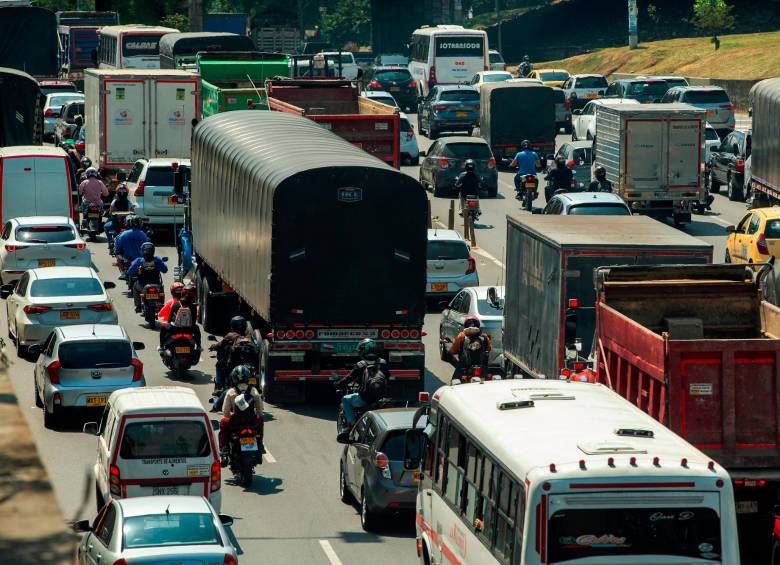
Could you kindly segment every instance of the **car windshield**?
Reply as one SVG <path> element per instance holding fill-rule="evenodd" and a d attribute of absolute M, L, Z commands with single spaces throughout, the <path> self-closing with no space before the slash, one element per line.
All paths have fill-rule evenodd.
<path fill-rule="evenodd" d="M 78 94 L 70 94 L 54 95 L 49 97 L 48 102 L 48 106 L 55 108 L 60 108 L 67 102 L 73 100 L 79 99 L 83 99 L 83 95 Z"/>
<path fill-rule="evenodd" d="M 50 243 L 60 243 L 74 240 L 76 236 L 74 229 L 69 226 L 31 226 L 27 227 L 18 227 L 15 236 L 17 241 L 21 242 L 47 244 Z"/>
<path fill-rule="evenodd" d="M 586 165 L 590 165 L 592 161 L 592 148 L 578 148 L 573 151 L 572 158 L 576 166 Z"/>
<path fill-rule="evenodd" d="M 669 88 L 667 83 L 664 81 L 645 81 L 643 82 L 634 82 L 630 83 L 627 93 L 630 96 L 647 96 L 659 98 L 665 94 Z"/>
<path fill-rule="evenodd" d="M 500 63 L 505 62 L 500 54 L 501 53 L 490 53 L 489 56 L 489 62 L 492 63 Z"/>
<path fill-rule="evenodd" d="M 456 159 L 473 159 L 482 160 L 489 159 L 491 155 L 488 144 L 476 143 L 451 143 L 444 145 L 442 153 L 445 157 Z"/>
<path fill-rule="evenodd" d="M 396 431 L 390 432 L 387 436 L 384 443 L 380 449 L 380 451 L 386 454 L 390 461 L 405 461 L 405 430 Z M 419 442 L 421 450 L 420 451 L 419 457 L 422 458 L 422 451 L 423 441 Z M 421 434 L 423 430 L 419 429 L 415 431 Z"/>
<path fill-rule="evenodd" d="M 469 256 L 469 250 L 465 243 L 461 241 L 428 241 L 427 246 L 427 260 L 466 260 Z"/>
<path fill-rule="evenodd" d="M 389 81 L 393 82 L 406 81 L 412 81 L 412 77 L 409 71 L 405 69 L 394 69 L 390 70 L 380 70 L 376 71 L 374 78 L 380 81 Z"/>
<path fill-rule="evenodd" d="M 479 102 L 479 93 L 474 90 L 461 89 L 463 90 L 455 90 L 443 91 L 438 100 L 445 101 L 475 102 Z"/>
<path fill-rule="evenodd" d="M 83 341 L 77 340 L 63 343 L 59 346 L 58 355 L 62 368 L 67 369 L 126 367 L 131 364 L 132 354 L 130 343 L 122 340 Z"/>
<path fill-rule="evenodd" d="M 477 307 L 478 313 L 482 316 L 498 316 L 503 314 L 503 307 L 495 307 L 485 298 L 477 300 Z M 499 298 L 503 298 L 500 295 Z"/>
<path fill-rule="evenodd" d="M 709 141 L 719 141 L 719 137 L 715 129 L 710 127 L 706 127 L 708 128 L 705 128 L 705 139 Z"/>
<path fill-rule="evenodd" d="M 780 218 L 775 220 L 767 220 L 764 232 L 765 238 L 773 238 L 775 239 L 780 238 Z"/>
<path fill-rule="evenodd" d="M 484 82 L 502 82 L 513 78 L 511 74 L 507 72 L 508 73 L 501 73 L 489 74 L 483 75 Z"/>
<path fill-rule="evenodd" d="M 542 81 L 566 81 L 569 77 L 569 73 L 562 71 L 550 71 L 546 72 L 540 72 L 539 76 Z"/>
<path fill-rule="evenodd" d="M 162 420 L 154 421 L 150 420 L 128 424 L 124 432 L 119 455 L 124 459 L 146 459 L 166 457 L 207 457 L 210 453 L 210 443 L 203 421 L 189 420 Z"/>
<path fill-rule="evenodd" d="M 167 187 L 173 187 L 174 183 L 174 170 L 169 167 L 150 167 L 146 172 L 144 179 L 146 186 Z M 185 177 L 184 181 L 186 186 L 187 179 Z"/>
<path fill-rule="evenodd" d="M 580 77 L 576 78 L 575 88 L 606 88 L 608 85 L 606 78 L 600 76 L 598 77 Z"/>
<path fill-rule="evenodd" d="M 104 291 L 100 282 L 94 278 L 74 278 L 70 279 L 60 278 L 48 279 L 37 280 L 32 283 L 30 293 L 30 297 L 62 297 L 103 295 Z"/>
<path fill-rule="evenodd" d="M 619 204 L 581 204 L 570 207 L 568 211 L 568 215 L 607 215 L 624 216 L 631 215 L 630 212 L 625 205 Z"/>
<path fill-rule="evenodd" d="M 722 104 L 727 105 L 731 103 L 726 92 L 722 90 L 694 90 L 686 92 L 686 93 L 683 99 L 684 102 L 692 104 Z"/>
<path fill-rule="evenodd" d="M 123 547 L 127 549 L 150 547 L 193 545 L 221 545 L 221 540 L 212 515 L 208 513 L 167 513 L 126 517 L 122 527 Z"/>

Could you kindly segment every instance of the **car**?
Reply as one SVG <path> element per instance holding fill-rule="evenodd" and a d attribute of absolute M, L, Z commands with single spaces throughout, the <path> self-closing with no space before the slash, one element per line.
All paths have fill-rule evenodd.
<path fill-rule="evenodd" d="M 637 104 L 638 100 L 627 98 L 614 98 L 608 99 L 604 98 L 602 99 L 594 100 L 587 103 L 584 108 L 573 111 L 572 120 L 572 141 L 583 140 L 591 140 L 595 138 L 595 128 L 596 124 L 595 119 L 596 110 L 597 106 L 604 105 Z"/>
<path fill-rule="evenodd" d="M 718 193 L 722 185 L 726 185 L 728 198 L 733 201 L 744 201 L 746 195 L 744 191 L 745 179 L 745 161 L 751 154 L 751 145 L 752 137 L 750 133 L 735 130 L 725 136 L 718 147 L 711 150 L 709 162 L 710 167 L 709 182 L 709 190 L 713 193 Z"/>
<path fill-rule="evenodd" d="M 204 496 L 151 496 L 126 499 L 111 499 L 101 508 L 93 521 L 83 520 L 74 523 L 72 529 L 79 534 L 83 534 L 77 549 L 77 561 L 79 565 L 142 563 L 217 563 L 221 565 L 238 565 L 238 554 L 225 527 L 233 524 L 231 516 L 219 514 Z"/>
<path fill-rule="evenodd" d="M 117 315 L 112 302 L 106 293 L 106 289 L 115 288 L 115 282 L 102 283 L 94 269 L 87 267 L 68 267 L 32 268 L 24 273 L 14 285 L 7 284 L 0 287 L 0 298 L 6 300 L 6 304 L 9 336 L 15 341 L 18 355 L 22 357 L 26 356 L 29 346 L 42 343 L 57 326 L 84 324 L 118 324 Z"/>
<path fill-rule="evenodd" d="M 506 66 L 505 60 L 499 51 L 491 49 L 488 56 L 489 58 L 489 64 L 490 70 L 505 70 Z"/>
<path fill-rule="evenodd" d="M 431 145 L 420 165 L 419 180 L 424 187 L 432 189 L 434 196 L 452 195 L 457 192 L 455 185 L 457 176 L 464 171 L 464 164 L 466 159 L 472 159 L 475 164 L 475 172 L 480 178 L 483 188 L 490 197 L 496 197 L 498 189 L 498 174 L 495 159 L 489 145 L 483 138 L 455 136 L 438 140 Z"/>
<path fill-rule="evenodd" d="M 439 330 L 440 356 L 444 360 L 449 360 L 447 350 L 458 334 L 463 330 L 465 318 L 473 317 L 479 319 L 482 332 L 490 336 L 492 345 L 488 360 L 488 367 L 503 367 L 502 330 L 503 318 L 504 290 L 503 286 L 494 287 L 479 286 L 462 289 L 444 308 L 442 312 Z M 489 292 L 490 287 L 494 290 Z"/>
<path fill-rule="evenodd" d="M 353 53 L 348 51 L 324 51 L 317 54 L 324 56 L 325 62 L 328 68 L 332 69 L 338 76 L 340 68 L 340 76 L 349 80 L 355 80 L 359 78 L 362 73 L 359 66 L 356 62 Z"/>
<path fill-rule="evenodd" d="M 546 86 L 562 87 L 569 77 L 570 75 L 565 69 L 542 68 L 544 69 L 533 69 L 526 77 L 541 80 Z"/>
<path fill-rule="evenodd" d="M 77 93 L 78 89 L 75 83 L 65 80 L 41 80 L 39 83 L 41 94 L 44 96 L 54 93 Z"/>
<path fill-rule="evenodd" d="M 582 108 L 588 101 L 596 99 L 605 94 L 608 85 L 608 81 L 603 75 L 597 74 L 577 74 L 569 77 L 561 88 L 564 90 L 566 100 L 568 101 L 570 110 Z"/>
<path fill-rule="evenodd" d="M 338 441 L 344 444 L 339 465 L 339 491 L 341 500 L 348 504 L 359 501 L 361 525 L 365 531 L 375 530 L 382 515 L 406 512 L 412 522 L 418 489 L 416 471 L 404 467 L 406 434 L 413 429 L 421 434 L 427 423 L 427 416 L 422 416 L 413 428 L 413 421 L 417 411 L 416 407 L 390 408 L 368 411 L 360 417 L 350 431 L 339 434 Z"/>
<path fill-rule="evenodd" d="M 85 241 L 80 236 L 78 230 L 72 219 L 66 216 L 35 216 L 14 218 L 5 223 L 0 234 L 0 285 L 12 283 L 19 279 L 25 271 L 34 268 L 43 268 L 63 266 L 89 267 L 91 263 L 91 256 Z"/>
<path fill-rule="evenodd" d="M 476 261 L 471 255 L 468 246 L 460 233 L 454 230 L 434 229 L 428 229 L 427 236 L 427 274 L 426 297 L 452 297 L 464 288 L 479 286 L 479 280 L 476 268 Z"/>
<path fill-rule="evenodd" d="M 574 183 L 573 190 L 583 190 L 587 189 L 591 181 L 592 153 L 593 140 L 584 140 L 582 141 L 576 141 L 564 142 L 555 154 L 556 157 L 563 157 L 568 167 L 572 170 Z"/>
<path fill-rule="evenodd" d="M 84 94 L 72 92 L 56 92 L 46 96 L 46 98 L 43 109 L 44 123 L 43 133 L 45 138 L 49 139 L 53 138 L 56 122 L 60 115 L 60 111 L 65 103 L 73 101 L 84 102 L 85 98 Z"/>
<path fill-rule="evenodd" d="M 567 192 L 552 196 L 541 213 L 552 215 L 585 215 L 608 216 L 627 216 L 632 215 L 631 210 L 619 195 L 613 193 L 599 192 Z M 598 230 L 598 226 L 594 223 L 594 230 Z"/>
<path fill-rule="evenodd" d="M 53 137 L 53 142 L 55 146 L 68 139 L 72 139 L 75 131 L 75 117 L 78 115 L 84 116 L 84 101 L 74 100 L 65 103 L 60 110 L 59 115 L 55 123 Z"/>
<path fill-rule="evenodd" d="M 572 116 L 567 103 L 564 91 L 561 89 L 556 87 L 552 87 L 555 110 L 555 127 L 557 132 L 563 129 L 565 133 L 571 133 L 571 120 Z"/>
<path fill-rule="evenodd" d="M 705 125 L 705 154 L 704 161 L 706 165 L 709 165 L 712 151 L 717 149 L 721 145 L 721 140 L 716 130 L 707 122 Z"/>
<path fill-rule="evenodd" d="M 405 67 L 408 63 L 408 57 L 404 55 L 400 54 L 381 54 L 376 56 L 373 62 L 373 67 L 394 66 Z"/>
<path fill-rule="evenodd" d="M 400 152 L 401 160 L 408 163 L 413 166 L 419 166 L 419 148 L 413 124 L 409 120 L 407 115 L 402 112 L 399 116 L 400 142 Z"/>
<path fill-rule="evenodd" d="M 513 78 L 513 75 L 509 72 L 501 70 L 492 70 L 488 71 L 482 71 L 475 74 L 468 83 L 479 91 L 483 84 L 488 83 L 503 82 Z"/>
<path fill-rule="evenodd" d="M 184 218 L 184 211 L 185 207 L 174 202 L 174 163 L 189 168 L 190 164 L 190 159 L 151 158 L 143 158 L 136 161 L 127 180 L 127 185 L 131 200 L 135 207 L 135 213 L 145 224 L 158 225 L 182 225 Z M 183 186 L 188 186 L 186 177 Z"/>
<path fill-rule="evenodd" d="M 434 141 L 444 131 L 466 131 L 470 137 L 480 118 L 480 105 L 479 94 L 476 89 L 468 85 L 438 85 L 431 88 L 427 96 L 420 99 L 417 110 L 419 131 Z"/>
<path fill-rule="evenodd" d="M 643 77 L 654 80 L 661 80 L 665 81 L 670 88 L 680 86 L 688 86 L 689 84 L 686 78 L 678 75 L 651 75 L 653 76 Z"/>
<path fill-rule="evenodd" d="M 416 106 L 417 96 L 417 84 L 409 71 L 406 67 L 390 66 L 385 67 L 375 67 L 370 69 L 366 90 L 378 90 L 388 92 L 397 100 L 399 106 L 405 110 L 410 110 Z"/>
<path fill-rule="evenodd" d="M 398 104 L 394 97 L 388 92 L 382 91 L 376 90 L 378 91 L 362 91 L 360 95 L 372 100 L 397 108 L 399 108 Z"/>
<path fill-rule="evenodd" d="M 732 225 L 725 228 L 728 233 L 724 261 L 728 263 L 759 264 L 767 262 L 770 258 L 780 256 L 780 205 L 766 208 L 757 208 L 747 211 L 736 226 Z"/>
<path fill-rule="evenodd" d="M 43 344 L 30 346 L 30 355 L 38 355 L 34 370 L 34 395 L 36 406 L 43 409 L 44 426 L 51 429 L 58 421 L 63 410 L 71 408 L 103 408 L 110 394 L 119 388 L 141 387 L 146 385 L 141 362 L 135 352 L 144 348 L 143 342 L 132 342 L 123 328 L 117 325 L 105 324 L 56 326 Z"/>
<path fill-rule="evenodd" d="M 665 81 L 646 78 L 642 79 L 637 78 L 633 79 L 620 79 L 615 81 L 608 86 L 604 95 L 605 98 L 629 98 L 641 103 L 649 103 L 658 102 L 662 99 L 669 89 L 669 85 Z"/>
<path fill-rule="evenodd" d="M 705 110 L 707 115 L 706 119 L 716 130 L 722 138 L 735 129 L 735 112 L 736 106 L 731 102 L 727 93 L 722 87 L 712 86 L 685 86 L 670 88 L 662 98 L 662 102 L 667 103 L 677 102 L 689 104 Z"/>

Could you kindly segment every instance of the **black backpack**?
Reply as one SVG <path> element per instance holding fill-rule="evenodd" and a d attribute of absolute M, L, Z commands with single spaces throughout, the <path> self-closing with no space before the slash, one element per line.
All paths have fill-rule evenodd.
<path fill-rule="evenodd" d="M 258 360 L 258 354 L 257 349 L 253 341 L 246 337 L 241 337 L 236 340 L 231 348 L 228 360 L 228 365 L 230 369 L 234 368 L 240 365 L 246 365 L 257 366 Z"/>
<path fill-rule="evenodd" d="M 254 406 L 255 400 L 251 393 L 251 386 L 245 392 L 241 392 L 238 388 L 234 389 L 238 392 L 238 396 L 244 395 L 248 404 L 247 408 L 243 410 L 236 409 L 230 419 L 231 426 L 236 427 L 250 427 L 257 424 L 257 419 Z"/>
<path fill-rule="evenodd" d="M 377 402 L 385 397 L 387 389 L 387 378 L 378 362 L 365 367 L 359 391 L 360 397 L 365 401 L 369 403 Z"/>

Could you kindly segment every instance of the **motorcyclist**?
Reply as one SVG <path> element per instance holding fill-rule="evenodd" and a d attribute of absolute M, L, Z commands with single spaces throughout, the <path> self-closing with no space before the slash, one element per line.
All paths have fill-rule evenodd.
<path fill-rule="evenodd" d="M 555 168 L 551 169 L 545 177 L 545 180 L 549 182 L 545 188 L 545 200 L 548 201 L 552 196 L 560 191 L 570 191 L 572 186 L 573 174 L 572 170 L 566 166 L 566 160 L 560 155 L 555 158 Z"/>
<path fill-rule="evenodd" d="M 246 320 L 243 316 L 237 315 L 230 320 L 230 330 L 219 342 L 214 344 L 209 347 L 209 351 L 215 351 L 217 355 L 215 382 L 214 390 L 217 391 L 222 389 L 225 383 L 225 376 L 232 370 L 228 366 L 228 362 L 232 349 L 238 339 L 248 337 L 246 336 L 248 324 Z"/>
<path fill-rule="evenodd" d="M 467 159 L 464 164 L 464 172 L 460 173 L 456 179 L 455 183 L 455 187 L 459 190 L 460 198 L 461 215 L 462 215 L 466 204 L 466 198 L 469 196 L 475 196 L 479 201 L 479 195 L 481 184 L 479 176 L 475 173 L 475 162 L 471 159 Z"/>
<path fill-rule="evenodd" d="M 141 219 L 131 213 L 125 220 L 125 224 L 128 229 L 120 234 L 114 241 L 114 252 L 121 263 L 130 263 L 141 256 L 141 246 L 149 240 L 145 232 L 141 230 L 142 224 Z M 124 280 L 128 277 L 125 272 L 121 272 L 119 278 L 120 280 Z M 123 267 L 120 263 L 120 271 Z"/>
<path fill-rule="evenodd" d="M 520 77 L 526 77 L 534 69 L 530 61 L 530 58 L 528 54 L 524 55 L 521 63 L 518 69 Z"/>
<path fill-rule="evenodd" d="M 527 175 L 536 175 L 537 169 L 541 167 L 541 162 L 537 153 L 531 150 L 529 141 L 524 139 L 521 143 L 521 151 L 517 153 L 510 164 L 510 168 L 518 168 L 514 178 L 516 194 L 518 198 L 522 198 L 522 186 L 523 178 Z"/>
<path fill-rule="evenodd" d="M 155 245 L 148 241 L 141 245 L 141 257 L 136 258 L 131 264 L 128 270 L 128 276 L 136 279 L 133 288 L 133 295 L 136 312 L 141 312 L 142 308 L 142 304 L 140 295 L 147 284 L 161 284 L 161 274 L 168 271 L 167 266 L 160 257 L 155 256 Z"/>
<path fill-rule="evenodd" d="M 161 323 L 163 322 L 167 323 L 169 319 L 172 306 L 177 302 L 178 302 L 185 288 L 183 283 L 178 281 L 171 284 L 169 288 L 170 293 L 170 297 L 158 314 L 158 319 Z"/>
<path fill-rule="evenodd" d="M 479 319 L 475 317 L 468 317 L 464 322 L 464 328 L 456 337 L 448 351 L 450 355 L 457 355 L 458 361 L 453 375 L 453 379 L 459 378 L 473 366 L 483 367 L 487 364 L 488 355 L 492 349 L 492 341 L 487 334 L 482 333 Z"/>
<path fill-rule="evenodd" d="M 595 175 L 595 180 L 590 183 L 588 190 L 591 192 L 606 192 L 610 193 L 613 192 L 612 184 L 606 177 L 606 169 L 602 166 L 597 166 L 594 171 Z"/>
<path fill-rule="evenodd" d="M 129 199 L 129 191 L 126 183 L 120 183 L 116 189 L 115 196 L 110 205 L 108 213 L 109 219 L 105 224 L 104 228 L 108 241 L 109 246 L 111 249 L 113 240 L 118 230 L 119 219 L 114 215 L 118 212 L 131 212 L 135 210 L 135 205 Z"/>
<path fill-rule="evenodd" d="M 73 140 L 62 141 L 60 147 L 66 152 L 72 167 L 72 169 L 76 176 L 80 180 L 79 176 L 86 168 L 81 169 L 81 156 L 75 147 Z"/>
<path fill-rule="evenodd" d="M 97 169 L 93 167 L 88 167 L 85 172 L 86 178 L 79 186 L 78 190 L 79 194 L 82 198 L 81 211 L 84 212 L 89 205 L 97 205 L 102 212 L 103 206 L 102 197 L 107 197 L 109 194 L 107 187 L 99 177 Z"/>
<path fill-rule="evenodd" d="M 169 337 L 176 332 L 185 333 L 191 333 L 197 349 L 200 350 L 201 346 L 201 334 L 196 322 L 196 307 L 190 294 L 182 289 L 179 293 L 179 299 L 172 304 L 167 316 L 161 323 L 159 338 L 159 350 L 161 351 L 165 347 Z"/>
<path fill-rule="evenodd" d="M 230 432 L 234 429 L 247 426 L 257 425 L 258 447 L 262 454 L 263 434 L 264 430 L 263 421 L 263 403 L 262 398 L 257 388 L 249 384 L 249 379 L 253 373 L 253 368 L 243 365 L 234 368 L 229 375 L 230 387 L 226 393 L 222 407 L 223 416 L 220 421 L 218 438 L 221 452 L 221 463 L 223 467 L 227 466 L 228 462 Z"/>
<path fill-rule="evenodd" d="M 377 402 L 383 398 L 387 389 L 387 377 L 388 373 L 386 361 L 377 355 L 375 342 L 371 339 L 364 339 L 357 345 L 357 351 L 361 359 L 355 365 L 348 375 L 336 381 L 335 386 L 341 388 L 356 381 L 360 383 L 359 392 L 344 395 L 341 401 L 346 423 L 349 429 L 356 422 L 355 411 Z"/>

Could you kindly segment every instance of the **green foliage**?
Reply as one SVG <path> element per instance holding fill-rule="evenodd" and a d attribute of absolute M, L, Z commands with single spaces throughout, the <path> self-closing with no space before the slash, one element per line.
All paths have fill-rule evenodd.
<path fill-rule="evenodd" d="M 693 25 L 703 31 L 715 35 L 731 29 L 735 26 L 735 19 L 731 12 L 733 6 L 728 5 L 724 0 L 694 0 L 693 7 L 694 16 L 691 21 Z"/>
<path fill-rule="evenodd" d="M 189 32 L 189 21 L 188 17 L 182 14 L 177 13 L 173 13 L 167 15 L 160 20 L 160 25 L 167 27 L 171 27 L 177 29 L 181 32 Z"/>
<path fill-rule="evenodd" d="M 360 44 L 367 44 L 370 39 L 370 21 L 371 13 L 370 0 L 342 0 L 325 14 L 322 20 L 322 30 L 335 47 L 342 46 L 349 42 Z"/>

